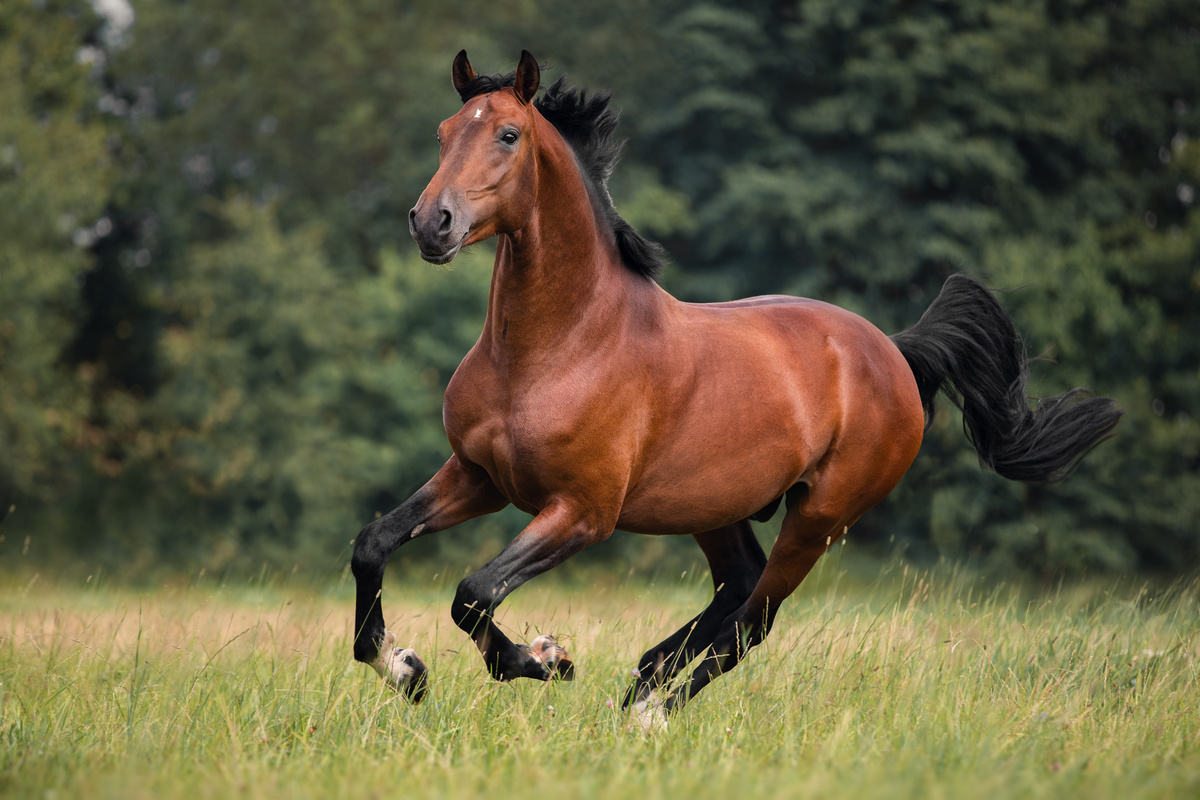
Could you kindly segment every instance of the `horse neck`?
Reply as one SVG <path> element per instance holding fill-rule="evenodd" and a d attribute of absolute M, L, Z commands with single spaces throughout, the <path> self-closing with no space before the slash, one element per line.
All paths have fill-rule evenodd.
<path fill-rule="evenodd" d="M 558 150 L 548 146 L 546 154 L 539 151 L 537 204 L 524 228 L 499 237 L 490 295 L 485 334 L 494 352 L 511 359 L 541 362 L 543 356 L 562 355 L 576 345 L 593 348 L 620 329 L 617 316 L 627 312 L 629 295 L 638 291 L 637 281 L 653 286 L 651 282 L 633 275 L 621 264 L 612 231 L 599 220 L 580 170 L 566 143 L 557 138 Z"/>

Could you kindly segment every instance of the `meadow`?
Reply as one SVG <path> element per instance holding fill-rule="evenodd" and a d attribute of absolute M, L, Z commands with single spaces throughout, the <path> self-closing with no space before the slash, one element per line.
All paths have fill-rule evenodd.
<path fill-rule="evenodd" d="M 0 582 L 0 797 L 282 797 L 750 797 L 1194 797 L 1200 794 L 1200 606 L 1197 580 L 1162 585 L 1110 578 L 1039 587 L 991 582 L 961 567 L 918 571 L 897 561 L 863 570 L 830 556 L 781 613 L 769 641 L 654 734 L 632 729 L 619 706 L 637 656 L 706 603 L 711 589 L 704 571 L 641 574 L 592 571 L 534 581 L 505 604 L 498 620 L 517 639 L 554 631 L 571 651 L 579 674 L 573 684 L 493 683 L 467 639 L 449 622 L 448 605 L 460 573 L 389 578 L 384 597 L 389 626 L 421 653 L 431 668 L 431 695 L 416 708 L 387 691 L 367 668 L 350 660 L 351 581 L 320 585 L 284 574 L 239 581 L 179 580 L 140 590 L 103 577 L 54 581 L 30 574 Z"/>

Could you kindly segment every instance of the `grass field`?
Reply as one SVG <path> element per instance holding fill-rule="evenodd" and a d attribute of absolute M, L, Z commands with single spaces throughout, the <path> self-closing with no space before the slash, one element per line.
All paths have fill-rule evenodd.
<path fill-rule="evenodd" d="M 1160 588 L 1108 580 L 1043 590 L 992 585 L 957 570 L 919 573 L 894 563 L 875 578 L 857 578 L 835 559 L 805 584 L 780 615 L 771 639 L 654 735 L 631 731 L 618 706 L 636 656 L 705 604 L 709 591 L 706 574 L 544 579 L 521 589 L 503 609 L 499 622 L 525 642 L 541 631 L 558 633 L 576 660 L 579 677 L 569 684 L 493 683 L 467 640 L 448 621 L 455 580 L 439 576 L 387 584 L 384 599 L 390 627 L 424 656 L 431 669 L 431 696 L 415 708 L 383 689 L 373 673 L 350 660 L 351 586 L 346 582 L 321 589 L 287 577 L 223 585 L 204 583 L 138 591 L 99 581 L 56 584 L 29 576 L 0 584 L 0 797 L 421 797 L 471 796 L 692 798 L 1200 797 L 1200 589 L 1195 581 Z"/>

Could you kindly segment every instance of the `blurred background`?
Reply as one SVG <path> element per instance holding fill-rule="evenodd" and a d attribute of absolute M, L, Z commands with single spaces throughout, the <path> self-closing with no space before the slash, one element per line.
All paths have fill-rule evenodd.
<path fill-rule="evenodd" d="M 1115 439 L 1096 449 L 1067 483 L 1046 489 L 1010 483 L 982 470 L 947 402 L 904 483 L 849 534 L 855 548 L 920 560 L 969 558 L 991 569 L 1045 577 L 1088 571 L 1175 573 L 1196 568 L 1200 542 L 1200 5 L 1192 0 L 841 0 L 748 2 L 289 0 L 0 0 L 0 569 L 145 575 L 299 569 L 341 575 L 358 527 L 415 491 L 449 456 L 439 413 L 444 385 L 481 328 L 492 259 L 490 243 L 441 270 L 419 261 L 405 216 L 438 164 L 434 127 L 459 107 L 449 79 L 453 54 L 466 47 L 478 72 L 511 71 L 523 47 L 577 85 L 613 90 L 629 143 L 611 187 L 620 212 L 673 255 L 662 283 L 680 298 L 709 301 L 772 292 L 813 296 L 856 310 L 891 334 L 915 322 L 950 273 L 966 269 L 999 289 L 1038 362 L 1032 388 L 1041 396 L 1082 385 L 1116 398 L 1128 410 Z M 511 510 L 405 548 L 406 560 L 472 565 L 488 559 L 526 520 Z M 690 540 L 617 535 L 589 558 L 624 565 L 698 556 Z"/>

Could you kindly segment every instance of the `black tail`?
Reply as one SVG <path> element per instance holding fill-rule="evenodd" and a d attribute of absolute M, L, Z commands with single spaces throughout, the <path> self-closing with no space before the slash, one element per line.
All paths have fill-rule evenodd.
<path fill-rule="evenodd" d="M 927 426 L 933 417 L 935 396 L 940 388 L 963 413 L 965 433 L 987 465 L 1005 478 L 1032 483 L 1053 483 L 1067 478 L 1090 449 L 1111 436 L 1123 412 L 1111 399 L 1092 395 L 1088 390 L 1076 388 L 1061 396 L 1041 399 L 1031 411 L 1026 394 L 1029 361 L 1023 341 L 1002 306 L 982 283 L 963 273 L 950 276 L 939 295 L 914 326 L 891 337 L 913 370 L 925 412 Z"/>

